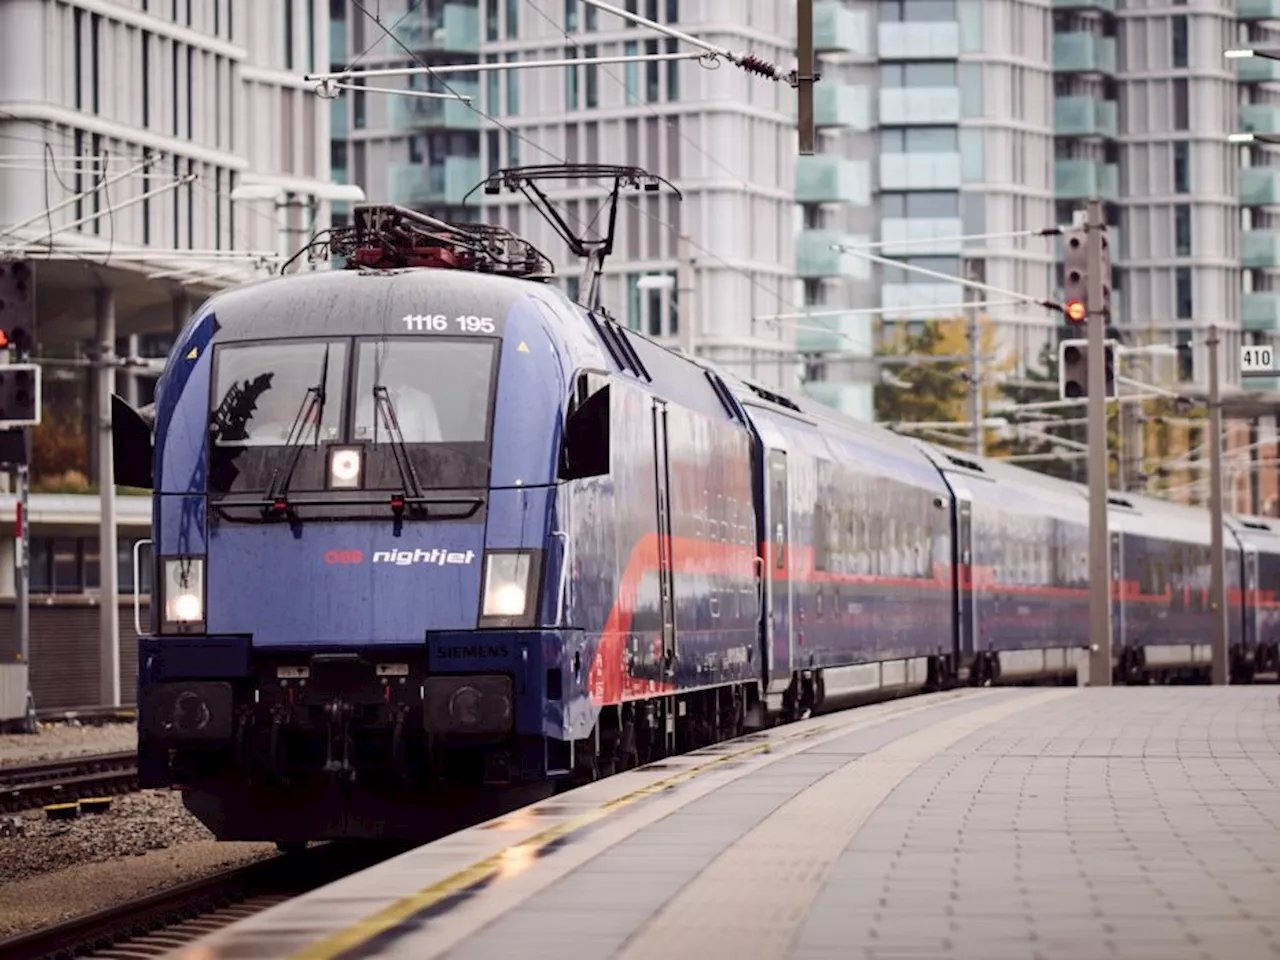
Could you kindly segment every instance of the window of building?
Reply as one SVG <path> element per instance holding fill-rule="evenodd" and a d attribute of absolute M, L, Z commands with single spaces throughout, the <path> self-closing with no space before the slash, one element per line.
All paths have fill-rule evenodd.
<path fill-rule="evenodd" d="M 578 28 L 579 0 L 565 0 L 564 5 L 564 28 L 566 32 L 575 32 Z"/>
<path fill-rule="evenodd" d="M 666 64 L 667 100 L 677 102 L 680 98 L 680 61 L 670 59 Z M 678 52 L 678 41 L 668 38 L 666 42 L 666 54 L 673 54 Z"/>
<path fill-rule="evenodd" d="M 1176 315 L 1177 319 L 1191 319 L 1193 315 L 1193 293 L 1192 272 L 1190 267 L 1178 267 L 1175 272 L 1175 285 Z"/>
<path fill-rule="evenodd" d="M 284 0 L 283 5 L 284 29 L 283 37 L 285 69 L 291 71 L 294 67 L 294 48 L 295 44 L 294 29 L 294 19 L 293 0 Z"/>
<path fill-rule="evenodd" d="M 1172 18 L 1172 65 L 1176 68 L 1184 68 L 1188 66 L 1188 18 L 1184 15 L 1179 15 Z"/>
<path fill-rule="evenodd" d="M 488 112 L 492 115 L 497 115 L 501 113 L 501 77 L 502 71 L 496 70 L 490 70 L 485 72 L 486 82 L 486 101 Z M 496 55 L 490 55 L 486 58 L 488 63 L 494 63 L 498 62 Z"/>
<path fill-rule="evenodd" d="M 329 4 L 330 8 L 330 21 L 344 21 L 346 17 L 347 0 L 330 0 Z M 217 1 L 221 4 L 221 0 Z"/>
<path fill-rule="evenodd" d="M 653 103 L 660 99 L 659 81 L 660 73 L 660 61 L 652 60 L 645 63 L 646 81 L 645 85 L 646 95 L 646 102 Z M 659 42 L 655 39 L 646 41 L 645 48 L 645 54 L 655 57 L 659 52 Z"/>
<path fill-rule="evenodd" d="M 145 129 L 150 127 L 151 118 L 150 101 L 151 97 L 150 84 L 150 67 L 151 33 L 147 31 L 141 31 L 141 88 L 142 110 L 142 124 Z"/>
<path fill-rule="evenodd" d="M 519 82 L 518 71 L 502 71 L 506 74 L 507 84 L 506 111 L 508 115 L 515 116 L 519 114 Z M 518 62 L 519 58 L 519 53 L 508 53 L 505 58 L 508 63 Z"/>
<path fill-rule="evenodd" d="M 99 552 L 96 538 L 80 538 L 33 536 L 30 543 L 29 589 L 32 595 L 54 595 L 81 594 L 98 587 L 101 581 L 98 566 Z M 137 539 L 121 535 L 117 542 L 118 593 L 133 594 L 134 586 L 133 550 Z M 152 587 L 151 576 L 150 547 L 144 546 L 140 551 L 140 594 L 149 595 Z"/>
<path fill-rule="evenodd" d="M 94 14 L 91 18 L 91 33 L 90 44 L 91 72 L 90 81 L 92 85 L 92 110 L 96 115 L 100 111 L 100 90 L 101 86 L 100 63 L 101 15 Z"/>
<path fill-rule="evenodd" d="M 585 67 L 585 105 L 588 110 L 599 106 L 599 80 L 598 65 L 590 64 Z M 591 59 L 599 56 L 596 45 L 589 45 L 584 48 L 584 59 Z"/>
<path fill-rule="evenodd" d="M 1175 255 L 1180 256 L 1192 256 L 1192 233 L 1191 208 L 1189 204 L 1179 204 L 1174 207 L 1175 231 Z"/>
<path fill-rule="evenodd" d="M 519 0 L 507 0 L 506 5 L 506 38 L 515 40 L 518 36 L 519 19 L 518 12 L 520 4 Z"/>
<path fill-rule="evenodd" d="M 1190 144 L 1186 141 L 1178 141 L 1173 143 L 1173 170 L 1174 192 L 1181 194 L 1190 193 L 1191 187 L 1190 154 Z"/>
<path fill-rule="evenodd" d="M 508 166 L 520 166 L 520 138 L 517 132 L 513 130 L 507 132 L 507 140 Z"/>
<path fill-rule="evenodd" d="M 669 24 L 675 24 L 679 22 L 678 12 L 679 10 L 679 0 L 666 0 L 666 22 Z"/>
<path fill-rule="evenodd" d="M 501 168 L 500 146 L 499 133 L 497 130 L 490 130 L 486 132 L 486 149 L 489 171 L 491 173 Z"/>
<path fill-rule="evenodd" d="M 879 7 L 879 19 L 884 22 L 936 22 L 955 21 L 957 17 L 957 8 L 955 0 L 881 0 Z"/>
<path fill-rule="evenodd" d="M 589 5 L 585 8 L 584 15 L 584 31 L 591 32 L 598 30 L 598 8 Z"/>
<path fill-rule="evenodd" d="M 1176 332 L 1176 339 L 1178 350 L 1177 364 L 1178 368 L 1178 379 L 1183 382 L 1192 381 L 1194 374 L 1194 353 L 1191 347 L 1192 331 L 1183 329 Z M 1196 443 L 1191 443 L 1192 447 L 1196 446 Z"/>
<path fill-rule="evenodd" d="M 657 289 L 650 289 L 646 291 L 648 322 L 648 332 L 650 336 L 662 336 L 664 332 L 663 328 L 662 291 Z"/>
<path fill-rule="evenodd" d="M 579 66 L 566 66 L 565 71 L 565 110 L 574 111 L 579 109 Z M 566 60 L 579 58 L 577 47 L 566 47 L 563 52 Z"/>
<path fill-rule="evenodd" d="M 1173 106 L 1173 125 L 1176 130 L 1189 130 L 1189 105 L 1188 82 L 1185 78 L 1172 80 Z"/>
<path fill-rule="evenodd" d="M 498 27 L 498 0 L 484 0 L 485 6 L 486 40 L 491 41 L 497 41 L 499 32 Z"/>
<path fill-rule="evenodd" d="M 352 91 L 352 124 L 355 129 L 364 129 L 366 125 L 366 104 L 365 99 L 366 95 L 364 91 Z"/>
<path fill-rule="evenodd" d="M 885 63 L 880 66 L 881 85 L 887 87 L 954 87 L 958 85 L 957 65 L 953 62 L 918 62 L 916 63 Z"/>
<path fill-rule="evenodd" d="M 887 127 L 881 129 L 881 153 L 939 153 L 956 152 L 959 148 L 959 130 L 954 127 L 921 127 L 891 128 Z"/>
<path fill-rule="evenodd" d="M 641 318 L 640 314 L 641 308 L 640 291 L 638 286 L 639 274 L 629 273 L 626 278 L 627 286 L 627 325 L 630 329 L 640 330 Z"/>
<path fill-rule="evenodd" d="M 625 104 L 629 105 L 639 102 L 639 91 L 640 81 L 639 77 L 640 63 L 632 61 L 625 63 L 624 72 L 624 88 Z M 626 41 L 623 45 L 623 51 L 625 56 L 636 56 L 639 50 L 637 41 Z"/>
<path fill-rule="evenodd" d="M 408 138 L 408 152 L 410 162 L 417 163 L 422 163 L 424 160 L 424 155 L 422 138 L 418 136 L 412 136 Z"/>

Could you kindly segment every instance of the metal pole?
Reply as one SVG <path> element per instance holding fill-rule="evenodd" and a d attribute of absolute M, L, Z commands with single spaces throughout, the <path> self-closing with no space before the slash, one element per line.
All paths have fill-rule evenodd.
<path fill-rule="evenodd" d="M 968 305 L 966 311 L 970 352 L 970 402 L 971 414 L 970 419 L 973 426 L 972 439 L 973 451 L 978 457 L 984 454 L 984 436 L 982 406 L 982 384 L 980 372 L 980 350 L 978 320 L 978 311 L 974 303 L 977 297 L 975 288 L 969 287 L 965 292 Z M 971 260 L 966 265 L 966 271 L 970 281 L 976 281 L 975 270 Z"/>
<path fill-rule="evenodd" d="M 30 664 L 29 589 L 29 568 L 30 556 L 29 543 L 30 531 L 29 508 L 29 466 L 24 463 L 17 466 L 16 477 L 18 502 L 16 520 L 17 548 L 15 554 L 16 578 L 17 625 L 19 637 L 19 662 Z M 24 430 L 23 440 L 29 455 L 31 447 L 29 428 Z"/>
<path fill-rule="evenodd" d="M 1090 685 L 1095 686 L 1110 686 L 1112 682 L 1112 644 L 1110 558 L 1108 523 L 1108 465 L 1105 382 L 1105 318 L 1103 308 L 1102 245 L 1104 223 L 1100 200 L 1091 197 L 1087 209 L 1087 247 L 1088 269 L 1087 307 L 1088 355 L 1088 472 L 1090 507 Z"/>
<path fill-rule="evenodd" d="M 1223 526 L 1222 419 L 1218 349 L 1220 340 L 1216 326 L 1209 325 L 1207 341 L 1209 372 L 1209 416 L 1210 480 L 1211 560 L 1210 608 L 1213 614 L 1211 633 L 1212 663 L 1212 683 L 1216 685 L 1229 685 L 1229 653 L 1227 637 L 1227 612 L 1225 592 L 1225 558 Z"/>
<path fill-rule="evenodd" d="M 813 9 L 813 0 L 797 0 L 797 66 L 796 75 L 798 102 L 797 108 L 799 155 L 814 155 L 816 135 L 814 108 L 814 81 L 815 67 Z"/>
<path fill-rule="evenodd" d="M 688 236 L 681 233 L 678 238 L 677 255 L 677 307 L 678 341 L 681 349 L 688 357 L 696 356 L 695 321 L 695 302 L 694 262 L 692 256 L 692 245 Z"/>
<path fill-rule="evenodd" d="M 115 378 L 114 357 L 116 334 L 115 304 L 112 290 L 100 286 L 95 292 L 97 330 L 96 413 L 98 420 L 98 482 L 100 506 L 99 562 L 101 599 L 100 604 L 100 705 L 115 707 L 121 704 L 117 559 L 117 535 L 111 416 L 111 402 Z"/>

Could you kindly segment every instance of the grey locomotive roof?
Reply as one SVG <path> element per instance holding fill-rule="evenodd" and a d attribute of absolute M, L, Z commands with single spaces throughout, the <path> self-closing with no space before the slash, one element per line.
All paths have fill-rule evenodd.
<path fill-rule="evenodd" d="M 403 317 L 410 315 L 463 312 L 502 320 L 512 305 L 528 293 L 543 292 L 547 289 L 530 281 L 454 270 L 409 269 L 368 271 L 347 270 L 306 273 L 271 279 L 221 292 L 206 302 L 201 312 L 212 311 L 217 317 L 219 341 L 325 335 L 348 336 L 354 333 L 385 334 L 404 333 Z"/>

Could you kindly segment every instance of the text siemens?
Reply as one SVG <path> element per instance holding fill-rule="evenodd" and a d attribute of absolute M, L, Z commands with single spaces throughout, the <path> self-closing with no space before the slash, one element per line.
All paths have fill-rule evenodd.
<path fill-rule="evenodd" d="M 475 334 L 493 334 L 496 328 L 493 318 L 470 315 L 459 315 L 451 321 L 444 315 L 436 315 L 406 315 L 403 319 L 408 331 L 423 333 L 446 333 L 452 331 Z"/>
<path fill-rule="evenodd" d="M 372 561 L 376 563 L 392 563 L 398 565 L 429 564 L 440 565 L 464 565 L 472 563 L 476 554 L 471 550 L 452 552 L 435 548 L 431 550 L 417 549 L 412 551 L 404 550 L 374 551 Z"/>

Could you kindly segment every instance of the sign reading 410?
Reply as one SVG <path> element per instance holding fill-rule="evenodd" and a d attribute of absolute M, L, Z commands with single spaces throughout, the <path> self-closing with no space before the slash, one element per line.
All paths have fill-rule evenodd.
<path fill-rule="evenodd" d="M 1241 349 L 1241 376 L 1273 377 L 1278 373 L 1275 366 L 1275 352 L 1273 347 L 1268 345 L 1243 345 Z"/>

